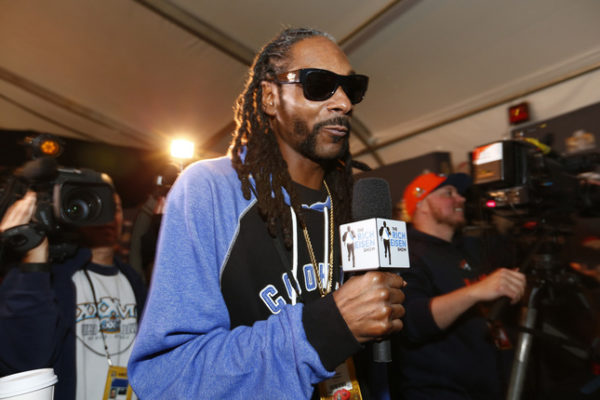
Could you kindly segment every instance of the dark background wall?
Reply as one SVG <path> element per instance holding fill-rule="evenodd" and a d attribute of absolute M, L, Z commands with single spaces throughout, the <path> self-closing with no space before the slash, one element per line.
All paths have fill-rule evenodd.
<path fill-rule="evenodd" d="M 579 151 L 593 151 L 598 152 L 600 149 L 600 103 L 596 103 L 546 120 L 538 121 L 517 128 L 511 131 L 514 138 L 522 136 L 536 138 L 543 141 L 547 140 L 555 152 L 562 155 L 573 154 Z"/>
<path fill-rule="evenodd" d="M 379 177 L 387 180 L 390 186 L 392 205 L 402 200 L 404 189 L 415 177 L 424 172 L 434 172 L 438 173 L 449 174 L 453 172 L 452 168 L 451 155 L 447 152 L 433 152 L 421 156 L 406 160 L 387 165 L 368 172 L 357 174 L 357 179 L 368 177 Z"/>

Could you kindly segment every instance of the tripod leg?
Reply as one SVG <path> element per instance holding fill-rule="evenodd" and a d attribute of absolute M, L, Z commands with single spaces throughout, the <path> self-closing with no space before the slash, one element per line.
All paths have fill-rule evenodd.
<path fill-rule="evenodd" d="M 519 400 L 521 397 L 526 376 L 526 372 L 532 344 L 533 336 L 531 333 L 524 331 L 519 334 L 518 341 L 512 366 L 510 381 L 507 394 L 507 400 Z M 540 288 L 534 287 L 530 294 L 528 306 L 523 308 L 521 325 L 526 328 L 530 329 L 534 329 L 537 315 L 537 311 L 534 304 L 535 298 Z"/>

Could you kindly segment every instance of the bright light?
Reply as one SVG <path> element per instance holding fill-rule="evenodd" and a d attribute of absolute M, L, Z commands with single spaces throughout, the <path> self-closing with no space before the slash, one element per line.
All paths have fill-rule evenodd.
<path fill-rule="evenodd" d="M 42 153 L 46 155 L 53 156 L 58 156 L 62 149 L 57 141 L 47 139 L 42 142 L 39 147 Z"/>
<path fill-rule="evenodd" d="M 171 142 L 171 146 L 170 151 L 172 157 L 180 159 L 189 159 L 193 158 L 194 154 L 194 143 L 190 141 L 178 139 Z"/>

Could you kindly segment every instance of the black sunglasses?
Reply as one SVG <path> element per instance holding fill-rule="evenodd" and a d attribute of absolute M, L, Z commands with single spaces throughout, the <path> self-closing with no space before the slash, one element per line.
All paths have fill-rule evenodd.
<path fill-rule="evenodd" d="M 307 68 L 283 73 L 277 75 L 278 82 L 284 84 L 301 83 L 303 88 L 303 93 L 306 99 L 313 101 L 323 101 L 333 96 L 339 86 L 341 86 L 353 105 L 362 101 L 368 86 L 368 77 L 364 75 L 339 75 L 333 72 L 327 70 L 312 68 Z"/>

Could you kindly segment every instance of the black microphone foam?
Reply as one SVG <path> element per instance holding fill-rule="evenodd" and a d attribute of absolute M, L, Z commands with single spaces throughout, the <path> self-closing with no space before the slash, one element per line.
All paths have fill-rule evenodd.
<path fill-rule="evenodd" d="M 358 179 L 354 184 L 352 206 L 352 217 L 354 221 L 363 220 L 373 218 L 383 218 L 392 219 L 392 204 L 389 184 L 385 179 L 373 177 Z"/>
<path fill-rule="evenodd" d="M 57 162 L 54 158 L 50 157 L 43 157 L 27 162 L 23 167 L 20 175 L 26 179 L 31 182 L 38 182 L 49 181 L 55 177 L 57 173 L 58 166 Z"/>
<path fill-rule="evenodd" d="M 354 183 L 352 207 L 352 216 L 354 221 L 357 221 L 374 218 L 381 218 L 392 219 L 392 206 L 390 190 L 388 182 L 382 178 L 370 177 L 358 180 Z M 377 363 L 384 363 L 392 361 L 391 352 L 391 345 L 389 339 L 385 339 L 374 343 L 372 348 L 373 356 L 373 360 Z"/>

